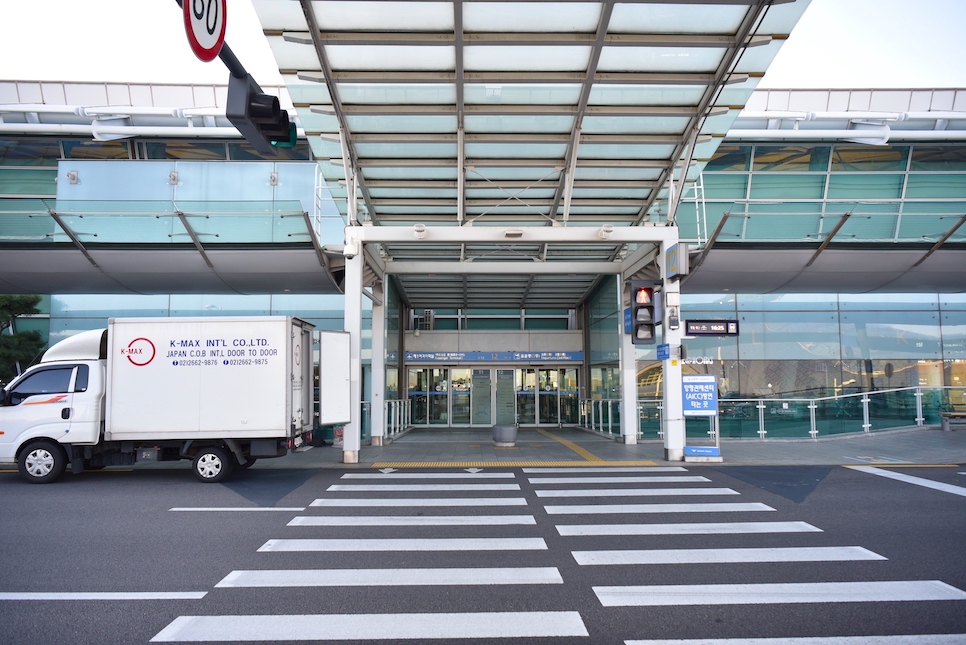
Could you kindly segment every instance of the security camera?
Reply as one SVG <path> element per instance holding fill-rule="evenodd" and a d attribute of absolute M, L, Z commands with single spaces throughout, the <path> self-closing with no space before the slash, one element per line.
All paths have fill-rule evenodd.
<path fill-rule="evenodd" d="M 358 245 L 353 243 L 348 243 L 344 245 L 343 254 L 345 258 L 352 259 L 357 255 L 359 251 Z"/>

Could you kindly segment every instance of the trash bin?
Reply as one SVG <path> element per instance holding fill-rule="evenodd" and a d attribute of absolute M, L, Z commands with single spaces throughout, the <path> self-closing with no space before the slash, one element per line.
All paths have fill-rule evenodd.
<path fill-rule="evenodd" d="M 514 424 L 498 424 L 493 426 L 493 440 L 496 446 L 500 446 L 507 447 L 515 445 L 517 438 L 517 433 L 518 427 Z"/>

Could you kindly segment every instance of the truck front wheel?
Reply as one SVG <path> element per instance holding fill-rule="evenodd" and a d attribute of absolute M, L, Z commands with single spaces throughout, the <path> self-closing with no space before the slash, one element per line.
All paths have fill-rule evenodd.
<path fill-rule="evenodd" d="M 18 460 L 18 468 L 21 475 L 25 480 L 31 483 L 48 483 L 57 479 L 64 471 L 66 464 L 66 456 L 63 450 L 56 443 L 49 441 L 39 441 L 30 444 L 22 451 Z"/>
<path fill-rule="evenodd" d="M 233 465 L 233 458 L 227 450 L 219 447 L 209 447 L 203 449 L 196 454 L 193 461 L 193 473 L 201 482 L 208 483 L 220 482 L 231 473 Z"/>

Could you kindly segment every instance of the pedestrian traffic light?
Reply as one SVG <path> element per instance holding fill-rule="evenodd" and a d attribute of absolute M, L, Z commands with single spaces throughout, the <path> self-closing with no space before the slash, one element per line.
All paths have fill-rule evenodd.
<path fill-rule="evenodd" d="M 630 284 L 631 290 L 631 331 L 633 344 L 649 345 L 656 343 L 656 327 L 661 321 L 661 301 L 660 292 L 655 288 L 659 283 L 652 281 L 631 280 Z"/>
<path fill-rule="evenodd" d="M 231 74 L 229 81 L 226 114 L 227 118 L 253 147 L 263 154 L 276 156 L 278 147 L 290 147 L 295 145 L 297 137 L 295 124 L 290 121 L 287 111 L 281 109 L 278 98 L 264 93 L 249 73 L 243 79 Z"/>

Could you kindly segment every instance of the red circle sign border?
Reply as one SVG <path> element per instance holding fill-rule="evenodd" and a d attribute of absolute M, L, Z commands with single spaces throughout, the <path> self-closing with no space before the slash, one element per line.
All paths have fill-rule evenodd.
<path fill-rule="evenodd" d="M 219 3 L 222 14 L 221 28 L 218 38 L 214 47 L 210 48 L 206 48 L 199 42 L 194 33 L 191 20 L 191 5 L 194 0 L 182 0 L 183 16 L 187 37 L 192 50 L 199 59 L 205 62 L 209 62 L 215 59 L 219 54 L 224 44 L 226 32 L 227 20 L 227 0 L 213 0 Z"/>
<path fill-rule="evenodd" d="M 131 363 L 136 366 L 141 367 L 145 366 L 153 361 L 157 352 L 154 343 L 148 338 L 141 337 L 133 340 L 128 344 L 128 350 L 136 343 L 140 341 L 145 341 L 151 346 L 151 355 L 149 359 L 143 363 L 134 361 L 129 354 L 126 356 Z"/>

